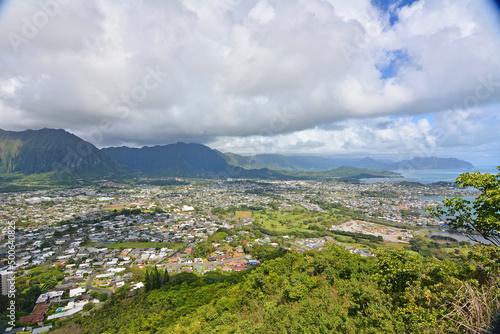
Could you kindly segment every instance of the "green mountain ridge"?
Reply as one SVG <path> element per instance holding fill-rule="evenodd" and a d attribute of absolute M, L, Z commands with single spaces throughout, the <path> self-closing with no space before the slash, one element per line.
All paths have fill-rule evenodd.
<path fill-rule="evenodd" d="M 162 146 L 135 148 L 122 147 L 112 148 L 104 148 L 103 151 L 110 155 L 120 163 L 143 174 L 164 177 L 205 177 L 238 178 L 285 179 L 320 179 L 345 178 L 354 179 L 376 177 L 398 177 L 400 174 L 384 171 L 376 171 L 344 166 L 336 169 L 314 172 L 301 172 L 282 170 L 277 168 L 263 167 L 257 164 L 244 168 L 232 165 L 233 160 L 220 152 L 201 144 L 176 143 Z"/>
<path fill-rule="evenodd" d="M 42 129 L 40 130 L 28 130 L 19 132 L 0 130 L 0 174 L 21 173 L 26 175 L 47 173 L 52 172 L 68 174 L 76 173 L 80 175 L 92 174 L 101 175 L 127 172 L 128 170 L 106 154 L 98 149 L 93 145 L 64 130 L 56 129 Z"/>
<path fill-rule="evenodd" d="M 136 148 L 122 147 L 112 147 L 99 150 L 95 146 L 64 130 L 49 129 L 17 131 L 0 131 L 0 179 L 5 179 L 9 175 L 21 175 L 52 174 L 51 178 L 58 177 L 71 178 L 115 176 L 123 176 L 134 173 L 146 176 L 163 177 L 175 177 L 253 179 L 275 179 L 279 180 L 292 179 L 354 179 L 374 177 L 396 177 L 396 173 L 348 167 L 330 168 L 319 171 L 306 171 L 296 168 L 281 169 L 286 160 L 281 158 L 281 164 L 270 164 L 252 163 L 252 169 L 233 165 L 235 158 L 201 144 L 178 143 L 160 146 Z M 271 162 L 276 158 L 272 155 L 260 155 Z M 328 159 L 323 166 L 328 166 Z"/>

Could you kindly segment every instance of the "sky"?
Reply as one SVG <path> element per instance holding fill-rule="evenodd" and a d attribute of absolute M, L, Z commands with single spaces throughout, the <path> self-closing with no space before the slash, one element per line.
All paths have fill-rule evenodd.
<path fill-rule="evenodd" d="M 127 145 L 137 147 L 180 142 L 198 142 L 222 151 L 246 155 L 262 153 L 364 157 L 400 160 L 423 156 L 454 157 L 470 161 L 477 165 L 500 165 L 500 11 L 494 2 L 471 0 L 372 0 L 278 0 L 80 1 L 58 0 L 28 1 L 0 1 L 0 128 L 6 130 L 62 128 L 100 147 Z"/>

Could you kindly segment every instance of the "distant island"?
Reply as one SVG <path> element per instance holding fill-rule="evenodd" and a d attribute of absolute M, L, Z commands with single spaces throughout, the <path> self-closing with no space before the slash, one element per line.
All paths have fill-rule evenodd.
<path fill-rule="evenodd" d="M 277 154 L 262 154 L 250 156 L 244 156 L 232 153 L 222 154 L 228 163 L 246 168 L 266 168 L 278 170 L 295 171 L 322 171 L 333 168 L 345 166 L 375 170 L 407 170 L 430 169 L 472 169 L 475 167 L 469 162 L 455 158 L 421 157 L 416 157 L 409 160 L 393 161 L 389 160 L 375 159 L 368 157 L 360 159 L 350 159 L 330 157 L 314 156 L 288 156 Z"/>

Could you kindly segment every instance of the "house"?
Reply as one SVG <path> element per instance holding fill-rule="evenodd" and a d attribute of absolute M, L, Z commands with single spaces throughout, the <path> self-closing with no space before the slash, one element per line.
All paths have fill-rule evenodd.
<path fill-rule="evenodd" d="M 241 265 L 239 265 L 235 268 L 233 269 L 236 271 L 240 271 L 246 269 L 245 266 L 244 266 L 240 264 Z"/>
<path fill-rule="evenodd" d="M 32 314 L 45 314 L 48 310 L 50 306 L 49 304 L 36 304 L 32 312 Z"/>
<path fill-rule="evenodd" d="M 110 285 L 115 285 L 116 289 L 117 288 L 121 287 L 125 285 L 125 282 L 123 281 L 114 281 L 116 282 L 111 282 Z"/>
<path fill-rule="evenodd" d="M 41 327 L 34 329 L 33 328 L 32 334 L 38 334 L 48 331 L 52 328 L 52 325 L 50 325 L 48 326 Z"/>
<path fill-rule="evenodd" d="M 78 287 L 80 288 L 71 289 L 69 292 L 70 298 L 74 298 L 75 297 L 80 296 L 87 291 L 86 290 L 85 288 L 82 288 Z"/>
<path fill-rule="evenodd" d="M 84 296 L 80 296 L 74 299 L 74 305 L 75 307 L 79 307 L 79 305 L 84 305 L 92 300 L 92 297 L 87 295 L 82 295 Z"/>
<path fill-rule="evenodd" d="M 139 282 L 134 284 L 133 283 L 131 291 L 142 288 L 143 286 L 144 288 L 144 284 L 141 282 Z"/>
<path fill-rule="evenodd" d="M 51 315 L 47 317 L 47 320 L 50 320 L 64 317 L 73 315 L 83 310 L 83 306 L 79 306 L 81 307 L 75 307 L 72 309 L 65 312 L 57 313 Z"/>
<path fill-rule="evenodd" d="M 38 303 L 55 302 L 60 302 L 64 291 L 50 291 L 48 292 L 40 295 L 36 301 L 37 305 Z"/>
<path fill-rule="evenodd" d="M 114 276 L 116 274 L 112 273 L 107 273 L 105 274 L 101 274 L 96 276 L 95 278 L 97 279 L 106 278 L 110 278 Z"/>
<path fill-rule="evenodd" d="M 27 330 L 28 332 L 32 330 L 32 327 L 27 327 L 15 328 L 9 327 L 2 333 L 7 334 L 25 333 Z"/>
<path fill-rule="evenodd" d="M 59 291 L 64 290 L 71 289 L 77 286 L 76 285 L 75 283 L 67 283 L 65 284 L 58 285 L 54 288 Z"/>
<path fill-rule="evenodd" d="M 37 323 L 38 325 L 42 325 L 44 320 L 45 320 L 45 315 L 43 314 L 33 314 L 25 316 L 24 316 L 19 319 L 19 322 L 22 323 Z"/>

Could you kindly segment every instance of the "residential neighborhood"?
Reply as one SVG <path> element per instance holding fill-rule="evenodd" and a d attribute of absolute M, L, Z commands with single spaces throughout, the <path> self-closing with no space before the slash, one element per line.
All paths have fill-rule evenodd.
<path fill-rule="evenodd" d="M 184 273 L 205 274 L 212 271 L 237 272 L 254 268 L 261 263 L 262 251 L 265 247 L 300 252 L 323 249 L 327 244 L 337 244 L 360 256 L 376 256 L 371 249 L 358 247 L 331 236 L 318 237 L 306 236 L 310 231 L 369 235 L 376 242 L 408 243 L 413 237 L 417 226 L 439 226 L 439 222 L 422 214 L 424 207 L 440 203 L 420 198 L 425 196 L 432 197 L 463 195 L 454 187 L 407 187 L 396 183 L 368 184 L 351 184 L 332 181 L 325 182 L 301 181 L 277 181 L 216 180 L 204 183 L 196 182 L 184 186 L 168 187 L 144 185 L 136 187 L 103 182 L 98 188 L 88 188 L 0 194 L 0 218 L 4 221 L 15 221 L 16 262 L 14 267 L 17 284 L 39 279 L 39 291 L 30 310 L 23 311 L 17 322 L 34 328 L 48 326 L 59 319 L 86 312 L 100 305 L 113 293 L 126 288 L 129 294 L 135 294 L 144 289 L 144 271 L 155 267 L 174 275 Z M 0 237 L 0 270 L 7 270 L 7 230 Z M 347 219 L 348 215 L 373 220 Z"/>

